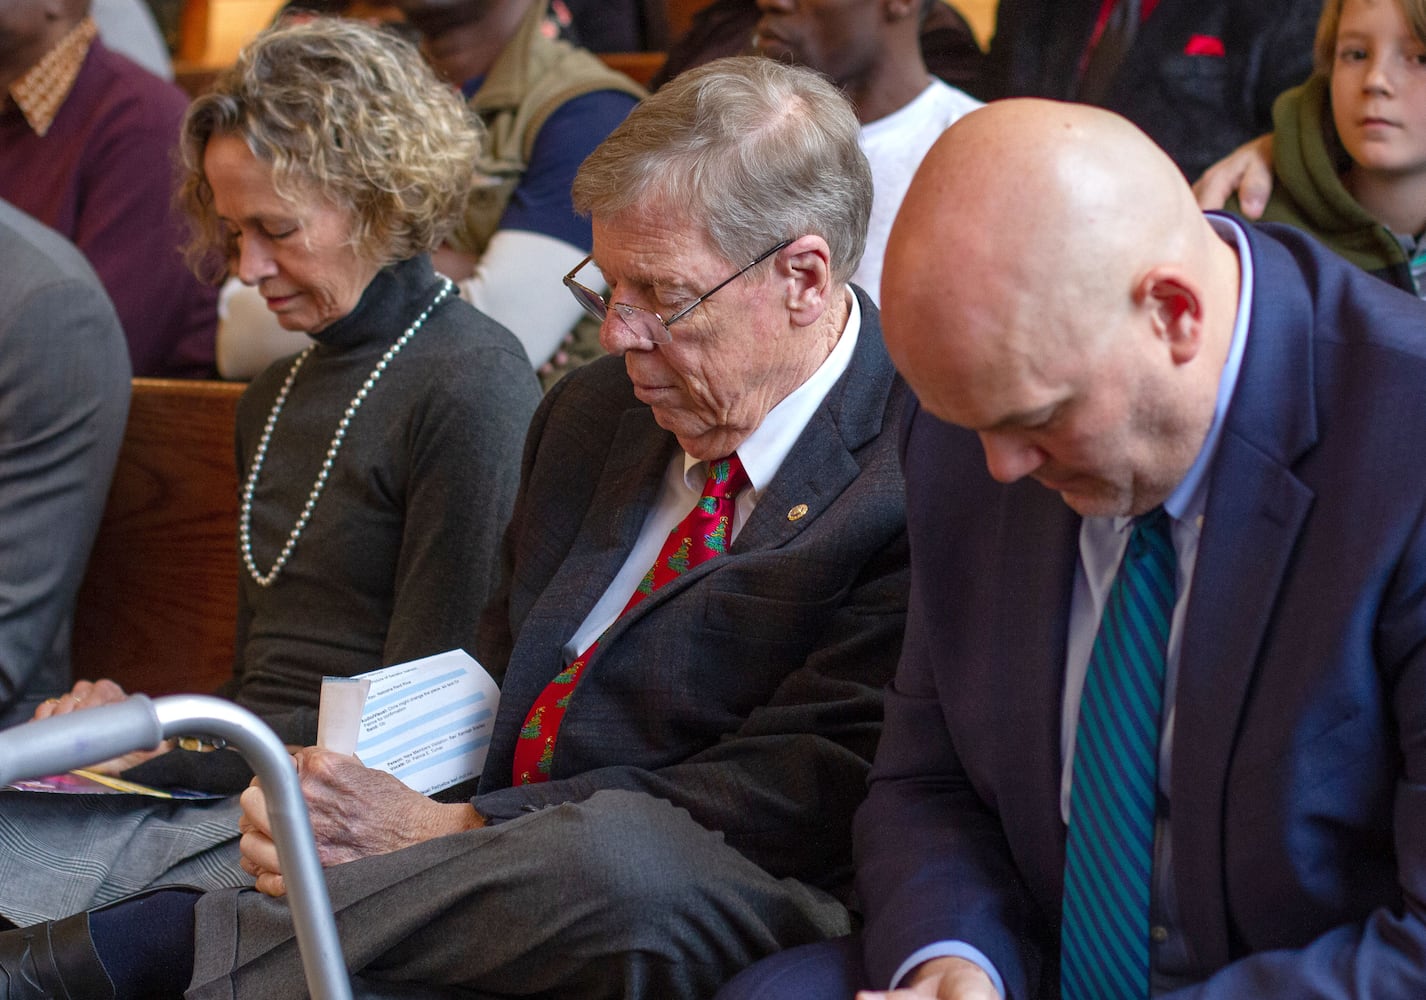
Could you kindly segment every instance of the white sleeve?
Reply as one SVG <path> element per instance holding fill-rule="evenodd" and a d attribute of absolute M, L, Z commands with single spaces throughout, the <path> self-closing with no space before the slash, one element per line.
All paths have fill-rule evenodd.
<path fill-rule="evenodd" d="M 216 362 L 219 373 L 224 379 L 241 380 L 251 379 L 274 361 L 302 350 L 313 342 L 305 333 L 287 330 L 281 327 L 256 288 L 244 285 L 235 278 L 229 278 L 219 294 L 216 345 Z"/>
<path fill-rule="evenodd" d="M 170 55 L 152 11 L 142 0 L 93 0 L 90 12 L 98 27 L 100 36 L 105 46 L 129 58 L 162 79 L 173 82 L 174 72 Z"/>
<path fill-rule="evenodd" d="M 535 369 L 549 360 L 583 313 L 582 307 L 561 283 L 561 278 L 587 256 L 585 251 L 563 240 L 524 230 L 499 230 L 492 237 L 471 278 L 459 283 L 462 295 L 476 307 L 508 328 L 521 342 Z"/>

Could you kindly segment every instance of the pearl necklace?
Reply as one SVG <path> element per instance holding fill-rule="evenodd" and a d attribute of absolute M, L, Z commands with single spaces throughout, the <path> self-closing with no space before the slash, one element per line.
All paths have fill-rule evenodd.
<path fill-rule="evenodd" d="M 289 560 L 323 491 L 351 421 L 389 364 L 421 327 L 435 308 L 453 291 L 453 282 L 443 278 L 444 284 L 433 300 L 383 355 L 346 408 L 327 449 L 325 458 L 304 506 L 288 536 L 285 544 L 268 573 L 262 575 L 254 562 L 251 540 L 251 517 L 253 497 L 272 434 L 298 372 L 315 345 L 309 346 L 296 358 L 275 400 L 254 455 L 253 464 L 245 482 L 241 498 L 239 532 L 240 548 L 244 563 L 253 580 L 261 587 L 271 586 Z"/>

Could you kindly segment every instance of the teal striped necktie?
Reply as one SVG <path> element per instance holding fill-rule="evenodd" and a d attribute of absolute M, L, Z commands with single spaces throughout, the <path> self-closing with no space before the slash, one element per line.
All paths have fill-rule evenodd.
<path fill-rule="evenodd" d="M 1169 517 L 1160 506 L 1136 520 L 1123 558 L 1108 595 L 1090 659 L 1081 700 L 1073 761 L 1062 915 L 1061 985 L 1063 1000 L 1147 1000 L 1149 993 L 1149 928 L 1158 756 L 1166 651 L 1176 591 L 1176 562 Z"/>

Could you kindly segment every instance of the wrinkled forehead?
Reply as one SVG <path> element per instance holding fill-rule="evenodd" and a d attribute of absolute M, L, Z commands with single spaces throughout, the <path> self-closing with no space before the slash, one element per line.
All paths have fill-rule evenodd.
<path fill-rule="evenodd" d="M 716 272 L 727 266 L 703 226 L 682 212 L 637 206 L 619 213 L 592 217 L 592 262 L 608 279 L 650 285 L 662 285 L 709 270 Z"/>

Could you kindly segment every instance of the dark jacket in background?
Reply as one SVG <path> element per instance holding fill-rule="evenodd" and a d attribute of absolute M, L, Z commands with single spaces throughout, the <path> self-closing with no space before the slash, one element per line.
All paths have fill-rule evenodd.
<path fill-rule="evenodd" d="M 1164 148 L 1190 179 L 1243 142 L 1272 129 L 1272 103 L 1279 93 L 1306 80 L 1312 69 L 1312 45 L 1321 5 L 1319 0 L 1161 0 L 1137 32 L 1102 104 L 1134 122 Z M 1101 0 L 1001 0 L 984 82 L 971 92 L 984 100 L 1017 95 L 1074 100 L 1080 63 L 1096 22 Z"/>

